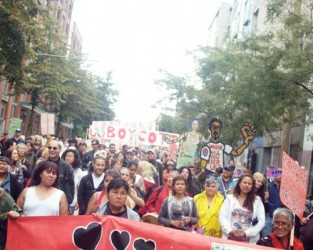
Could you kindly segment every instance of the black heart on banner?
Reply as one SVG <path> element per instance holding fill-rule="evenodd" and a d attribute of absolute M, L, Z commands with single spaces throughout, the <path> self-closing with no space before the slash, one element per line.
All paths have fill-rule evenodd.
<path fill-rule="evenodd" d="M 102 223 L 92 222 L 85 227 L 79 227 L 75 228 L 75 229 L 72 236 L 73 238 L 73 242 L 76 247 L 83 250 L 95 250 L 97 246 L 98 245 L 102 235 Z"/>
<path fill-rule="evenodd" d="M 133 245 L 134 249 L 137 250 L 155 250 L 156 248 L 156 243 L 152 240 L 146 240 L 142 238 L 138 238 L 134 241 Z"/>
<path fill-rule="evenodd" d="M 113 230 L 111 233 L 110 238 L 111 244 L 113 245 L 114 249 L 119 250 L 123 250 L 127 249 L 128 246 L 130 242 L 130 234 L 126 231 Z"/>

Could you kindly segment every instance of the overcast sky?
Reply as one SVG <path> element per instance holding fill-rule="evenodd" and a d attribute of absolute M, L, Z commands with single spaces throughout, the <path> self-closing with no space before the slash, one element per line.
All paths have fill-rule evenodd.
<path fill-rule="evenodd" d="M 162 93 L 154 86 L 154 81 L 160 77 L 159 70 L 164 69 L 175 75 L 193 75 L 191 57 L 186 55 L 186 51 L 194 49 L 198 46 L 207 44 L 208 32 L 209 25 L 221 1 L 217 0 L 90 0 L 75 0 L 73 19 L 77 24 L 83 39 L 83 53 L 87 54 L 89 59 L 98 61 L 89 61 L 90 69 L 99 75 L 105 76 L 106 72 L 112 71 L 114 86 L 120 93 L 118 100 L 114 107 L 116 119 L 124 121 L 136 120 L 141 121 L 156 120 L 159 111 L 150 107 L 158 100 L 162 98 Z"/>

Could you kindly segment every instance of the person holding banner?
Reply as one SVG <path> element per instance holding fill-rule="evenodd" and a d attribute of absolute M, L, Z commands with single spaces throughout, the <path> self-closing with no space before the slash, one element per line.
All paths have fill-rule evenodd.
<path fill-rule="evenodd" d="M 178 174 L 173 180 L 173 196 L 170 197 L 164 200 L 158 218 L 158 222 L 164 226 L 178 229 L 188 231 L 192 225 L 196 225 L 198 221 L 198 217 L 197 208 L 195 203 L 193 199 L 187 196 L 186 195 L 186 188 L 187 182 L 184 176 Z"/>
<path fill-rule="evenodd" d="M 240 176 L 240 177 L 233 191 L 233 194 L 227 196 L 226 200 L 223 204 L 219 217 L 219 221 L 222 229 L 223 235 L 222 239 L 227 239 L 255 244 L 259 238 L 259 234 L 265 224 L 265 213 L 263 204 L 260 197 L 256 196 L 255 191 L 255 182 L 251 174 L 244 174 Z"/>
<path fill-rule="evenodd" d="M 273 233 L 270 233 L 269 235 L 258 240 L 257 245 L 282 249 L 289 249 L 290 245 L 293 245 L 293 250 L 304 250 L 303 244 L 295 236 L 294 239 L 293 244 L 290 244 L 291 235 L 291 231 L 294 225 L 294 219 L 295 221 L 294 215 L 289 209 L 285 208 L 277 208 L 273 213 L 273 219 L 272 223 L 273 227 Z"/>
<path fill-rule="evenodd" d="M 111 181 L 108 185 L 106 194 L 108 202 L 105 203 L 101 205 L 100 206 L 96 213 L 92 214 L 99 219 L 102 219 L 102 215 L 109 215 L 128 219 L 138 221 L 140 221 L 140 218 L 138 214 L 134 211 L 128 207 L 127 208 L 126 203 L 129 191 L 129 187 L 128 182 L 120 178 L 116 178 Z"/>
<path fill-rule="evenodd" d="M 24 211 L 27 216 L 47 216 L 68 215 L 68 203 L 64 192 L 58 189 L 58 184 L 59 170 L 57 164 L 53 162 L 49 161 L 43 161 L 38 164 L 35 170 L 29 187 L 24 189 L 20 195 L 17 201 L 18 206 Z"/>
<path fill-rule="evenodd" d="M 202 227 L 206 227 L 204 229 L 204 235 L 221 238 L 222 237 L 222 233 L 218 218 L 224 199 L 223 195 L 218 192 L 218 186 L 217 182 L 214 178 L 206 179 L 205 186 L 205 190 L 201 193 L 195 196 L 194 198 L 199 216 L 198 226 Z"/>

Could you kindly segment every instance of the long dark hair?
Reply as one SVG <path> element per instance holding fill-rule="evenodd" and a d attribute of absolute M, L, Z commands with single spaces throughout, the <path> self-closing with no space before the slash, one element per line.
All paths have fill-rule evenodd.
<path fill-rule="evenodd" d="M 30 186 L 36 186 L 40 184 L 41 182 L 41 176 L 40 178 L 41 173 L 45 170 L 51 171 L 55 173 L 56 173 L 57 177 L 55 181 L 52 186 L 56 188 L 58 188 L 58 181 L 59 173 L 57 164 L 53 162 L 49 161 L 41 161 L 36 167 L 34 171 L 33 176 L 31 180 Z"/>
<path fill-rule="evenodd" d="M 189 174 L 188 179 L 185 181 L 187 181 L 186 186 L 187 184 L 187 189 L 193 188 L 192 187 L 192 177 L 191 170 L 186 166 L 181 166 L 183 167 L 179 168 L 179 173 L 182 174 L 182 172 L 184 169 L 188 169 L 187 170 Z"/>
<path fill-rule="evenodd" d="M 233 192 L 235 197 L 237 198 L 240 194 L 241 193 L 240 184 L 242 182 L 243 178 L 247 177 L 251 178 L 252 182 L 252 187 L 250 191 L 247 195 L 247 197 L 244 202 L 243 206 L 252 212 L 253 212 L 253 204 L 256 198 L 255 187 L 255 180 L 254 180 L 252 175 L 250 174 L 244 174 L 242 175 L 241 175 L 235 187 Z"/>
<path fill-rule="evenodd" d="M 73 170 L 74 169 L 81 168 L 82 164 L 80 156 L 77 150 L 73 149 L 68 149 L 64 151 L 61 158 L 65 161 L 65 158 L 68 152 L 72 152 L 74 155 L 74 161 L 72 165 Z"/>

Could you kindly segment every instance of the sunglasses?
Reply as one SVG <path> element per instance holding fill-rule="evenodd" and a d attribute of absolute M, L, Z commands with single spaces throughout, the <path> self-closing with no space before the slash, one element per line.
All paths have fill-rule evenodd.
<path fill-rule="evenodd" d="M 59 149 L 56 147 L 49 146 L 48 149 L 50 150 L 54 150 L 55 151 Z"/>

